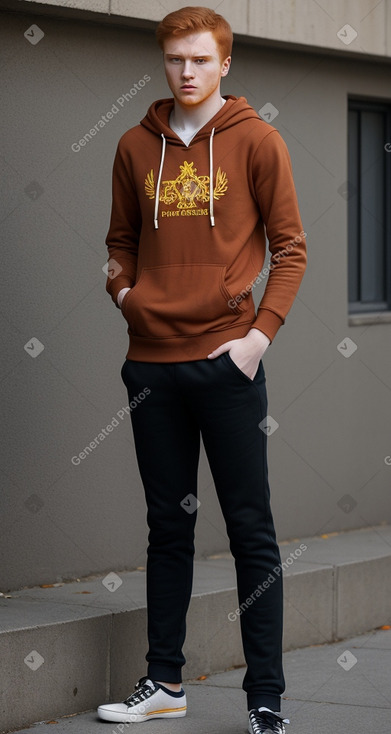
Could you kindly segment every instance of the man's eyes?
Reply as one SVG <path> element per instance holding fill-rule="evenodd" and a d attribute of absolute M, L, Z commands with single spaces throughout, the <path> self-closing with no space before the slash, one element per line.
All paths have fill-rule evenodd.
<path fill-rule="evenodd" d="M 173 57 L 169 60 L 172 62 L 177 63 L 182 61 L 182 59 L 178 57 Z M 194 60 L 196 61 L 194 62 L 202 64 L 206 62 L 206 59 L 204 58 L 199 58 Z"/>

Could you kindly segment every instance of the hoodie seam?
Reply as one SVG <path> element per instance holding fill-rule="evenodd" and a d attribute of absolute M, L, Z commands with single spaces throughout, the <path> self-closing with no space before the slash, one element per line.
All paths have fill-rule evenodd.
<path fill-rule="evenodd" d="M 279 318 L 282 322 L 283 324 L 285 321 L 285 319 L 279 314 L 274 310 L 266 306 L 259 304 L 258 310 L 257 312 L 257 316 L 259 316 L 261 310 L 262 311 L 263 310 L 268 311 L 272 313 Z"/>
<path fill-rule="evenodd" d="M 276 128 L 274 128 L 268 132 L 259 143 L 253 153 L 250 164 L 251 172 L 251 187 L 253 196 L 256 203 L 258 204 L 257 196 L 254 183 L 253 172 L 254 160 L 257 154 L 259 149 L 270 135 L 274 133 L 280 133 Z"/>
<path fill-rule="evenodd" d="M 230 330 L 236 326 L 241 326 L 244 324 L 249 323 L 254 324 L 255 318 L 244 320 L 239 322 L 241 323 L 236 325 L 233 323 L 231 323 L 226 326 L 216 329 L 208 329 L 205 331 L 200 332 L 196 332 L 192 334 L 177 334 L 166 336 L 140 335 L 131 332 L 132 336 L 137 339 L 156 340 L 162 340 L 185 339 L 190 339 L 199 337 L 205 334 L 214 333 L 218 333 L 222 331 Z"/>
<path fill-rule="evenodd" d="M 120 157 L 130 185 L 133 191 L 135 198 L 138 199 L 137 188 L 135 183 L 135 179 L 133 170 L 131 153 L 129 148 L 126 142 L 122 141 L 123 135 L 118 144 L 117 148 L 119 157 Z"/>

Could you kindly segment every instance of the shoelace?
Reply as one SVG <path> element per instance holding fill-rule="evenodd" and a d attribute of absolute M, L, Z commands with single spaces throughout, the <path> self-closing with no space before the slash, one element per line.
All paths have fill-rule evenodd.
<path fill-rule="evenodd" d="M 123 701 L 128 707 L 134 706 L 140 703 L 150 697 L 154 693 L 156 689 L 152 689 L 148 684 L 147 686 L 145 682 L 148 678 L 148 676 L 145 676 L 139 680 L 135 686 L 135 691 Z"/>
<path fill-rule="evenodd" d="M 256 710 L 252 710 L 249 715 L 254 734 L 265 734 L 270 732 L 274 734 L 285 734 L 285 730 L 284 723 L 290 723 L 289 719 L 283 719 L 277 715 L 264 711 L 260 712 Z"/>

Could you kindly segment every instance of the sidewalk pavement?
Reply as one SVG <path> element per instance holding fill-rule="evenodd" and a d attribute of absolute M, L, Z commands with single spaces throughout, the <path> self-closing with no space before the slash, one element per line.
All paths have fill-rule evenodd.
<path fill-rule="evenodd" d="M 283 716 L 290 719 L 290 724 L 286 724 L 286 734 L 371 734 L 377 732 L 391 734 L 391 628 L 374 630 L 363 635 L 331 644 L 316 645 L 283 653 L 286 685 L 281 708 Z M 99 721 L 95 710 L 32 725 L 26 729 L 19 730 L 19 734 L 47 734 L 53 724 L 53 734 L 128 734 L 134 730 L 140 734 L 247 734 L 246 696 L 241 686 L 246 667 L 241 667 L 208 676 L 205 680 L 190 680 L 183 683 L 187 697 L 187 714 L 184 718 L 169 720 L 157 719 L 137 724 L 123 725 Z M 136 681 L 129 681 L 129 694 L 133 689 Z M 140 671 L 140 677 L 147 672 Z"/>

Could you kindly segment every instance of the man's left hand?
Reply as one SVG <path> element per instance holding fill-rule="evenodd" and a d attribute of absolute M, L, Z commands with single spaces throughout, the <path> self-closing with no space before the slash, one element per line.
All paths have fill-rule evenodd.
<path fill-rule="evenodd" d="M 254 378 L 259 366 L 259 363 L 263 356 L 267 348 L 271 344 L 270 340 L 263 332 L 256 328 L 251 328 L 246 336 L 242 338 L 231 340 L 222 344 L 207 356 L 212 359 L 217 357 L 228 350 L 231 358 L 239 368 L 252 380 Z"/>

